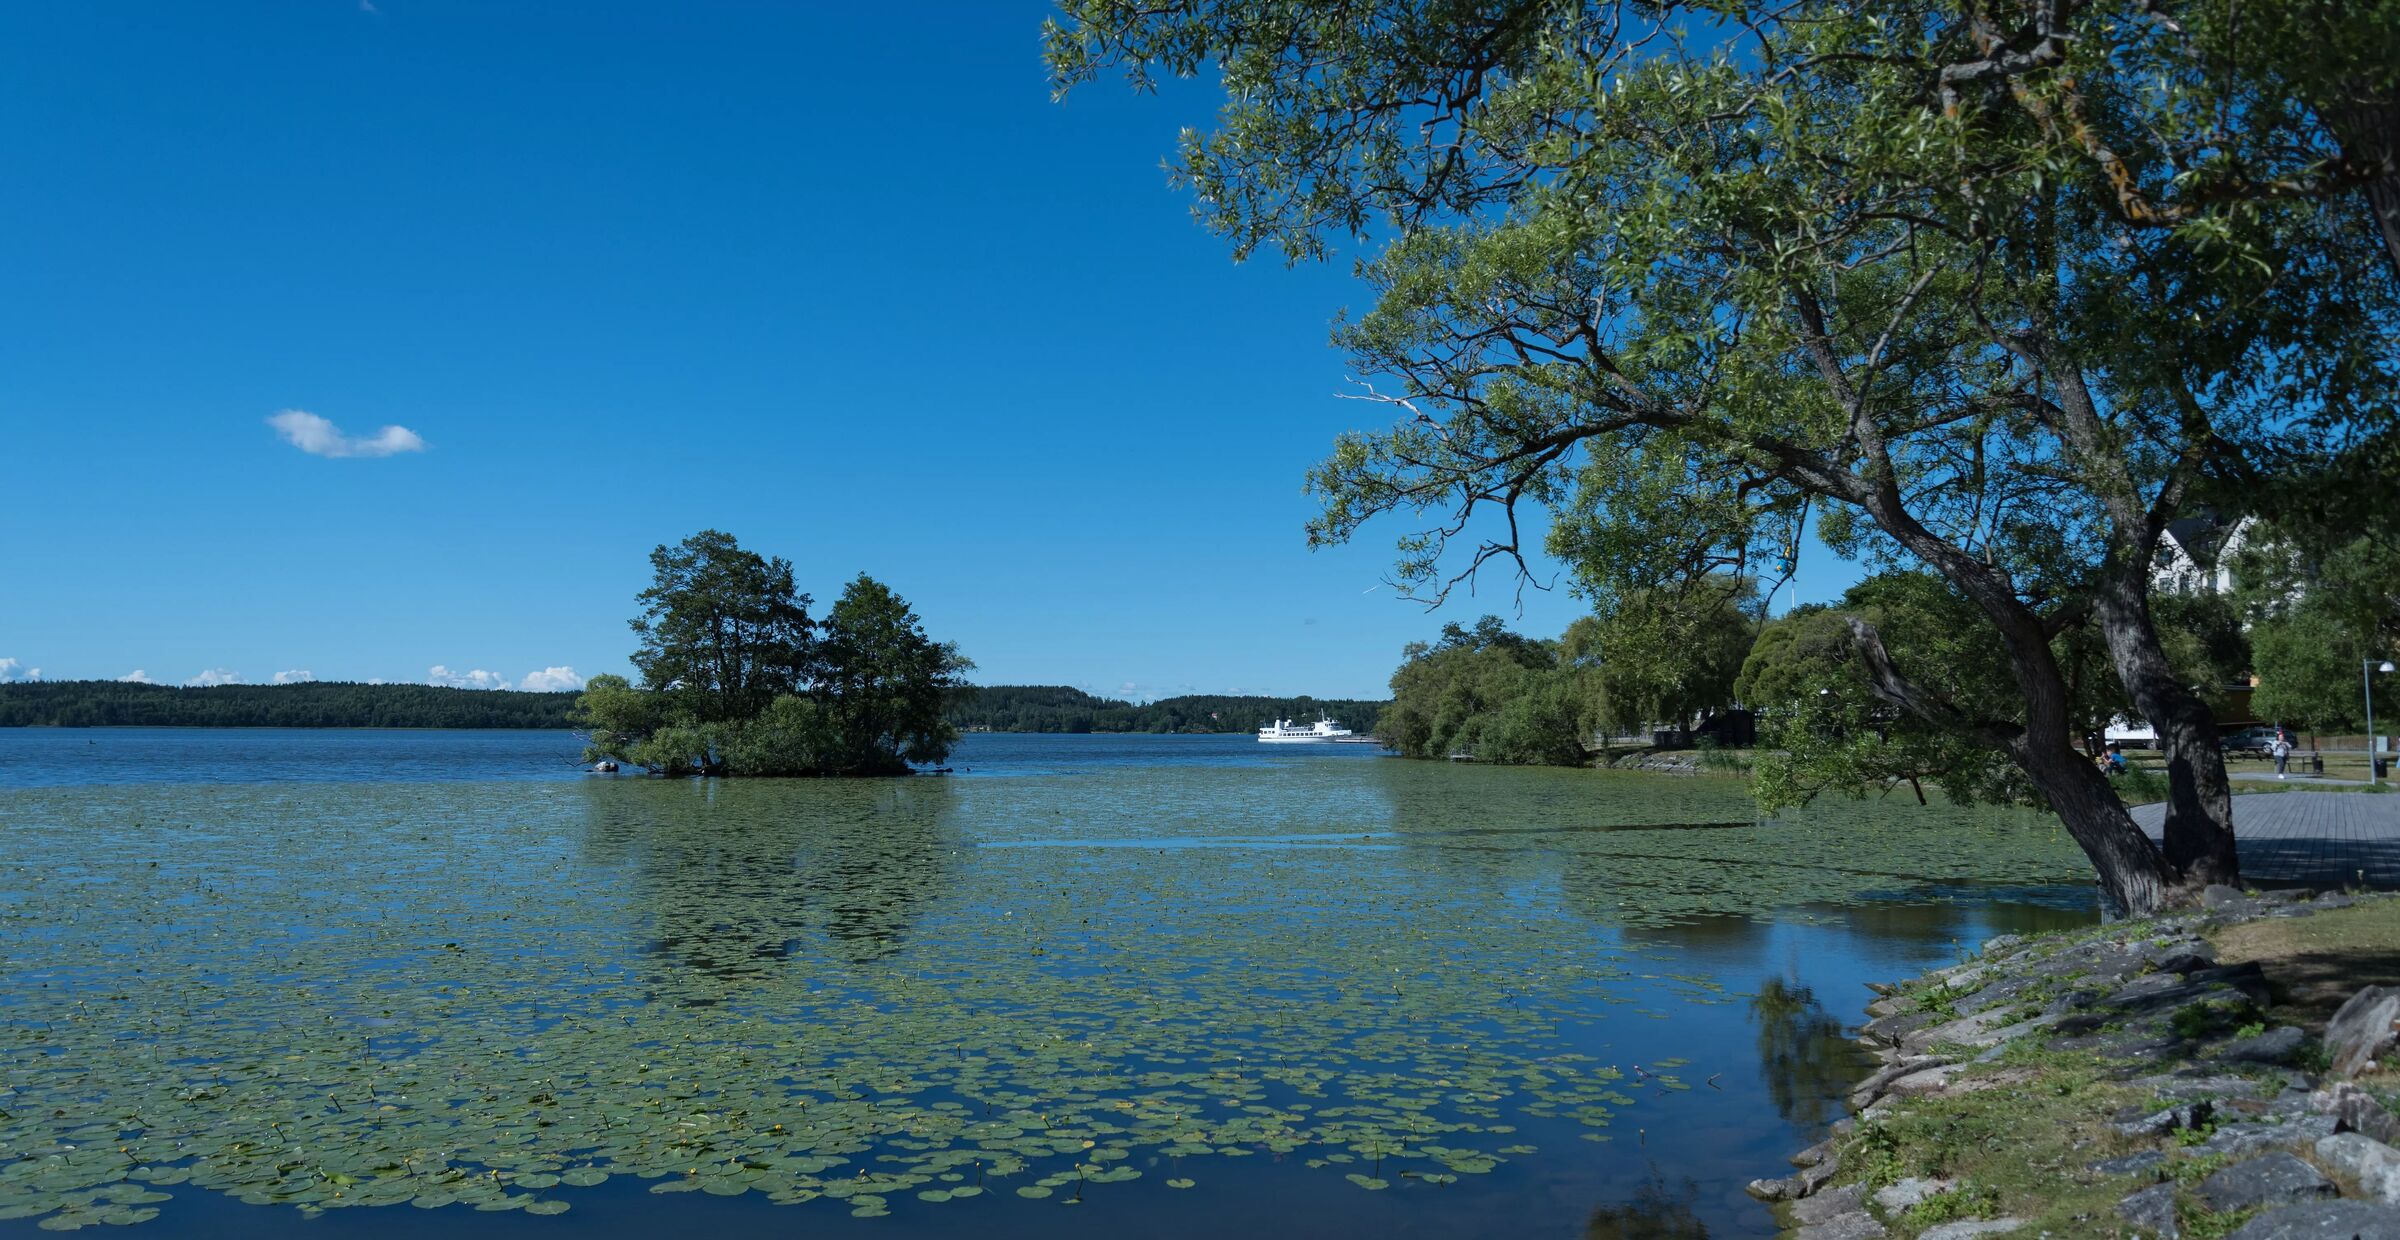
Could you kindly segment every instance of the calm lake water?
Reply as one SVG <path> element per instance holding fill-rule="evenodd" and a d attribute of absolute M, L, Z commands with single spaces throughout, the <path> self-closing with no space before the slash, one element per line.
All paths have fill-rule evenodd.
<path fill-rule="evenodd" d="M 1774 1228 L 1740 1188 L 1817 1135 L 1862 1067 L 1840 1032 L 1871 996 L 1862 986 L 1953 959 L 1992 934 L 2095 920 L 2082 860 L 2053 821 L 2014 811 L 1920 808 L 1908 794 L 1761 819 L 1737 780 L 1407 763 L 1365 747 L 1265 748 L 1244 737 L 968 736 L 950 776 L 871 781 L 672 782 L 579 774 L 560 733 L 0 730 L 0 1231 L 131 1221 L 149 1235 L 619 1235 L 786 1230 L 858 1236 L 1760 1236 Z"/>

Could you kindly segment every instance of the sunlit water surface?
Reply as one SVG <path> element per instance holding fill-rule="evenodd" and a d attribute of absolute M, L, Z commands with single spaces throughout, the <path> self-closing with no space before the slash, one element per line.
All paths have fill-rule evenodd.
<path fill-rule="evenodd" d="M 968 736 L 949 776 L 870 781 L 671 782 L 578 774 L 562 733 L 0 730 L 0 1219 L 0 1230 L 130 1221 L 150 1235 L 552 1234 L 629 1235 L 767 1228 L 862 1236 L 1745 1236 L 1773 1234 L 1770 1216 L 1740 1191 L 1833 1120 L 1861 1062 L 1840 1031 L 1870 996 L 1862 985 L 1952 959 L 1989 934 L 2093 920 L 2080 857 L 2051 820 L 2011 811 L 1919 807 L 1909 793 L 1761 819 L 1737 780 L 1407 763 L 1362 747 L 1262 747 L 1244 737 Z"/>

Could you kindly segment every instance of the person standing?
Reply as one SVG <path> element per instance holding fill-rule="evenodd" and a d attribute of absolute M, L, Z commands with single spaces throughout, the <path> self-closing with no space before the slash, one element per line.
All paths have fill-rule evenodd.
<path fill-rule="evenodd" d="M 2270 747 L 2270 753 L 2273 758 L 2276 772 L 2279 779 L 2286 776 L 2288 758 L 2293 749 L 2290 743 L 2280 729 Z"/>

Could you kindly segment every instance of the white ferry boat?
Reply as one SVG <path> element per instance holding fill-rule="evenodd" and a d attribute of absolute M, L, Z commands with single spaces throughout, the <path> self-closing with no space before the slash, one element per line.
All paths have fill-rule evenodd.
<path fill-rule="evenodd" d="M 1336 724 L 1328 718 L 1321 717 L 1315 724 L 1306 726 L 1280 719 L 1271 725 L 1258 730 L 1258 741 L 1265 743 L 1322 743 L 1360 740 L 1353 731 Z"/>

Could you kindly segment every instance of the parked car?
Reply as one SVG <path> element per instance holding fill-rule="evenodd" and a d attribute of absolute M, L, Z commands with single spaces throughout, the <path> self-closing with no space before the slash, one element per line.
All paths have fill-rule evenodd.
<path fill-rule="evenodd" d="M 2245 756 L 2266 757 L 2269 753 L 2269 748 L 2277 735 L 2277 729 L 2270 727 L 2253 727 L 2225 736 L 2221 741 L 2221 750 L 2229 756 Z"/>

